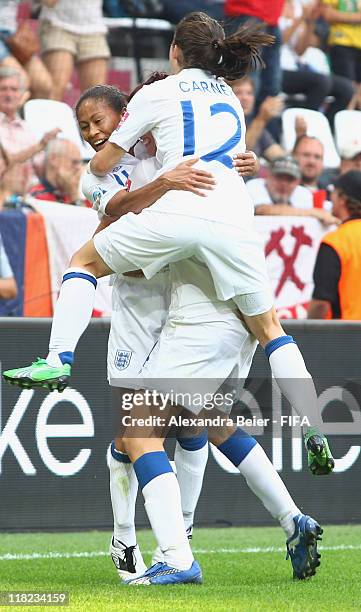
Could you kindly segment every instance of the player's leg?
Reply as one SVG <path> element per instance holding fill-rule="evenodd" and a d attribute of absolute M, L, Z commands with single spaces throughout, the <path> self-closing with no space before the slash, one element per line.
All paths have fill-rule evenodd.
<path fill-rule="evenodd" d="M 302 579 L 314 575 L 317 568 L 320 564 L 320 556 L 317 550 L 317 542 L 322 534 L 322 530 L 317 522 L 309 516 L 302 513 L 295 504 L 283 482 L 262 448 L 255 439 L 240 428 L 235 428 L 231 432 L 229 427 L 217 432 L 209 432 L 209 438 L 218 448 L 237 468 L 244 477 L 249 487 L 270 513 L 279 523 L 286 535 L 287 552 L 291 559 L 295 577 Z"/>
<path fill-rule="evenodd" d="M 76 346 L 81 336 L 89 324 L 92 313 L 97 283 L 97 279 L 112 273 L 94 247 L 93 241 L 89 241 L 71 259 L 70 266 L 64 273 L 59 297 L 55 307 L 49 346 L 49 353 L 46 359 L 39 359 L 29 366 L 12 370 L 5 371 L 3 375 L 6 380 L 23 388 L 39 387 L 43 386 L 51 390 L 56 389 L 60 392 L 67 386 L 70 376 Z"/>
<path fill-rule="evenodd" d="M 142 557 L 136 538 L 135 524 L 134 520 L 136 499 L 138 490 L 138 481 L 132 464 L 128 456 L 121 451 L 122 447 L 120 439 L 116 438 L 111 444 L 109 462 L 110 488 L 110 495 L 114 521 L 114 528 L 109 551 L 119 576 L 124 581 L 142 575 L 147 569 Z"/>
<path fill-rule="evenodd" d="M 188 431 L 180 432 L 177 438 L 174 455 L 174 460 L 181 498 L 182 513 L 188 539 L 191 540 L 193 535 L 194 516 L 202 488 L 204 473 L 207 465 L 209 448 L 207 431 L 204 428 L 203 431 Z M 152 556 L 152 564 L 164 561 L 164 556 L 161 549 L 157 547 Z"/>
<path fill-rule="evenodd" d="M 331 473 L 334 467 L 334 461 L 326 437 L 321 433 L 322 421 L 318 405 L 318 400 L 312 376 L 308 371 L 301 353 L 295 340 L 283 330 L 272 302 L 272 296 L 266 291 L 248 295 L 238 296 L 233 299 L 239 308 L 250 331 L 258 340 L 264 350 L 269 361 L 272 373 L 281 391 L 299 416 L 307 423 L 304 427 L 304 437 L 310 471 L 316 475 L 321 475 Z"/>
<path fill-rule="evenodd" d="M 193 435 L 185 437 L 178 437 L 176 443 L 174 458 L 175 466 L 181 493 L 182 510 L 185 525 L 188 536 L 192 537 L 195 510 L 198 502 L 202 487 L 204 474 L 208 459 L 208 438 L 207 431 L 204 430 L 197 435 Z"/>
<path fill-rule="evenodd" d="M 139 431 L 140 437 L 135 438 L 125 432 L 122 442 L 125 450 L 133 464 L 136 475 L 144 497 L 145 507 L 151 526 L 159 547 L 163 551 L 164 561 L 156 564 L 146 571 L 142 577 L 130 581 L 129 584 L 156 584 L 197 583 L 202 582 L 202 573 L 198 564 L 194 559 L 189 543 L 183 519 L 179 485 L 163 446 L 163 438 L 160 430 L 151 426 L 147 427 L 142 426 Z M 133 406 L 131 415 L 135 420 L 143 419 L 150 414 L 149 406 L 145 402 L 143 406 Z"/>

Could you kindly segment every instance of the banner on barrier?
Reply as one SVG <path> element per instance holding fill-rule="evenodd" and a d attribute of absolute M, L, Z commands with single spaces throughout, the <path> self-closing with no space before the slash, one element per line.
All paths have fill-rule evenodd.
<path fill-rule="evenodd" d="M 16 274 L 20 291 L 15 308 L 13 303 L 3 305 L 3 314 L 34 316 L 50 316 L 58 295 L 64 270 L 68 267 L 71 256 L 91 238 L 98 224 L 97 213 L 91 209 L 32 200 L 32 204 L 36 207 L 37 215 L 30 213 L 26 216 L 20 211 L 0 213 L 0 232 L 3 228 L 4 242 L 9 251 L 10 262 Z M 312 277 L 314 262 L 320 241 L 326 230 L 322 224 L 313 218 L 280 216 L 264 217 L 255 217 L 255 226 L 264 239 L 267 266 L 271 284 L 275 294 L 275 303 L 281 318 L 306 318 L 306 305 L 311 298 L 313 287 Z M 94 307 L 96 316 L 110 315 L 111 310 L 111 290 L 108 279 L 99 280 Z M 20 236 L 16 240 L 11 240 L 8 228 L 11 221 Z M 13 243 L 17 245 L 17 249 L 12 248 Z M 31 274 L 34 269 L 38 274 Z M 22 290 L 24 284 L 24 296 Z"/>

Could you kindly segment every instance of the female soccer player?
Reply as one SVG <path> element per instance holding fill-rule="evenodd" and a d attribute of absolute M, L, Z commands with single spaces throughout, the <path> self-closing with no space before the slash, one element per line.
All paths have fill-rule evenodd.
<path fill-rule="evenodd" d="M 182 391 L 187 391 L 187 376 L 198 371 L 198 378 L 206 378 L 206 390 L 209 396 L 230 372 L 229 388 L 247 377 L 256 345 L 255 341 L 238 318 L 234 301 L 218 303 L 211 277 L 204 265 L 191 260 L 170 265 L 170 272 L 163 270 L 149 280 L 139 277 L 118 276 L 114 282 L 112 322 L 108 350 L 108 377 L 111 385 L 139 389 L 142 365 L 148 360 L 147 376 L 154 376 L 154 367 L 165 373 L 163 364 L 168 361 L 167 338 L 177 326 L 177 319 L 182 320 L 177 335 L 178 364 L 173 362 L 173 373 L 182 374 Z M 306 525 L 317 531 L 317 523 L 300 513 L 280 478 L 259 444 L 239 429 L 230 426 L 223 433 L 210 431 L 210 437 L 220 449 L 238 468 L 250 487 L 274 518 L 278 520 L 286 535 L 288 548 L 296 576 L 312 575 L 319 563 L 317 552 L 317 541 L 294 541 L 295 524 Z M 110 470 L 110 487 L 114 518 L 114 532 L 109 551 L 122 580 L 138 577 L 146 569 L 136 542 L 134 519 L 135 503 L 138 485 L 134 469 L 125 453 L 122 440 L 117 438 L 111 447 Z M 202 434 L 180 438 L 176 445 L 175 458 L 185 529 L 191 534 L 194 513 L 200 492 L 208 453 L 207 435 Z M 86 93 L 77 106 L 78 116 L 88 133 L 100 110 L 116 120 L 116 114 L 108 111 L 107 94 L 112 99 L 116 93 L 112 88 L 96 87 Z M 109 173 L 106 177 L 99 178 L 89 175 L 87 196 L 91 197 L 94 190 L 93 180 L 98 182 L 95 193 L 101 192 L 100 199 L 108 201 L 119 192 L 118 202 L 126 201 L 126 195 L 114 173 Z M 153 181 L 158 165 L 154 157 L 138 163 L 131 174 L 131 189 L 138 190 Z M 153 560 L 177 565 L 177 557 L 169 560 L 169 552 L 164 556 L 159 548 Z M 211 354 L 217 359 L 217 378 L 216 387 L 209 373 Z M 155 145 L 150 134 L 141 139 L 146 143 L 148 154 L 155 155 Z M 253 156 L 249 155 L 246 173 L 257 170 Z M 195 322 L 198 331 L 202 330 L 201 347 L 194 331 Z M 95 130 L 92 142 L 99 142 L 100 133 Z M 163 550 L 167 547 L 162 533 Z M 181 371 L 187 361 L 187 372 Z M 162 526 L 163 520 L 161 515 L 157 518 Z M 97 207 L 105 204 L 97 201 Z M 158 341 L 158 349 L 152 350 Z M 312 555 L 305 551 L 310 548 Z"/>

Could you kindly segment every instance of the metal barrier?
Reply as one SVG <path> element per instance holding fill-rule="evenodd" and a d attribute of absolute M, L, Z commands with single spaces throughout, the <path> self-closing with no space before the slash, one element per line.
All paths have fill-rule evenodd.
<path fill-rule="evenodd" d="M 0 528 L 4 530 L 110 528 L 112 524 L 106 458 L 108 445 L 114 434 L 115 401 L 106 381 L 106 360 L 108 320 L 95 320 L 80 341 L 71 389 L 66 390 L 64 394 L 48 393 L 44 390 L 22 390 L 2 384 L 0 390 Z M 361 496 L 359 484 L 361 476 L 360 439 L 361 430 L 360 401 L 361 394 L 360 373 L 361 323 L 296 321 L 287 323 L 285 327 L 297 340 L 323 400 L 325 429 L 338 432 L 329 438 L 337 461 L 337 472 L 327 477 L 313 477 L 308 473 L 298 423 L 288 426 L 289 406 L 269 394 L 269 368 L 262 350 L 257 351 L 238 414 L 248 417 L 257 414 L 279 421 L 258 431 L 257 438 L 275 464 L 299 507 L 324 522 L 361 522 Z M 205 476 L 204 485 L 196 515 L 197 524 L 225 524 L 244 525 L 273 524 L 272 520 L 235 469 L 212 449 Z M 46 355 L 50 325 L 49 319 L 0 319 L 0 357 L 2 369 L 28 363 L 38 355 Z M 142 526 L 148 524 L 141 499 L 137 509 L 137 525 Z M 284 427 L 280 426 L 281 414 L 285 420 Z"/>

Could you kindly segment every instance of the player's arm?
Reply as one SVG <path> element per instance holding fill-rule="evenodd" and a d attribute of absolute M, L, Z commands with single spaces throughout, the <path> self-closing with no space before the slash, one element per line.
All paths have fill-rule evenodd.
<path fill-rule="evenodd" d="M 206 195 L 204 191 L 213 189 L 215 182 L 213 175 L 205 171 L 195 168 L 194 164 L 198 161 L 198 157 L 181 163 L 172 170 L 165 173 L 145 186 L 130 192 L 123 190 L 118 192 L 110 199 L 105 208 L 106 215 L 115 216 L 121 216 L 129 212 L 138 213 L 155 203 L 157 200 L 170 190 L 178 190 L 189 191 L 202 197 Z"/>
<path fill-rule="evenodd" d="M 97 152 L 91 161 L 90 168 L 91 172 L 98 176 L 104 176 L 114 168 L 125 154 L 134 146 L 142 135 L 153 129 L 155 121 L 155 114 L 153 105 L 148 98 L 147 86 L 137 92 L 128 105 L 127 110 L 122 116 L 120 123 L 112 133 L 103 149 Z"/>
<path fill-rule="evenodd" d="M 105 145 L 103 149 L 97 152 L 92 159 L 90 163 L 90 170 L 92 174 L 99 176 L 104 176 L 114 168 L 126 152 L 123 148 L 112 142 L 108 141 Z"/>

